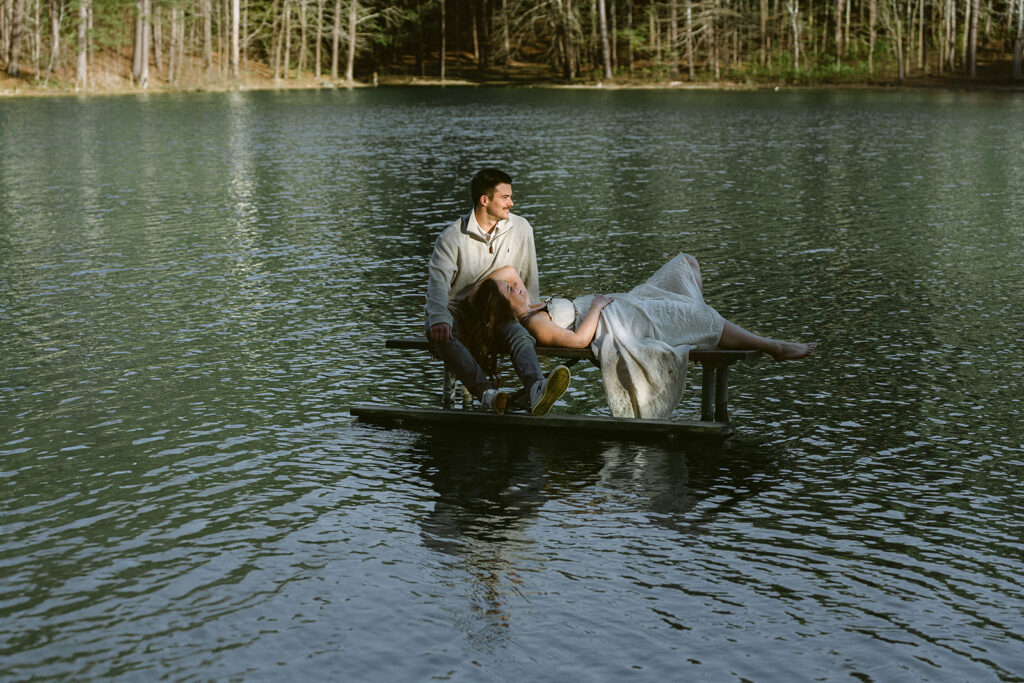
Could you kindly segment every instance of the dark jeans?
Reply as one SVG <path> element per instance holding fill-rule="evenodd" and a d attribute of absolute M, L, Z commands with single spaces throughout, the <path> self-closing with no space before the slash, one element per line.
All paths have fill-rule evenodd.
<path fill-rule="evenodd" d="M 444 362 L 446 366 L 470 392 L 474 397 L 481 398 L 484 390 L 496 388 L 470 352 L 458 338 L 459 315 L 456 317 L 452 341 L 446 344 L 434 344 L 434 349 Z M 535 349 L 536 341 L 521 324 L 514 320 L 509 322 L 504 331 L 506 348 L 516 372 L 524 387 L 529 389 L 537 382 L 543 380 L 543 376 Z"/>

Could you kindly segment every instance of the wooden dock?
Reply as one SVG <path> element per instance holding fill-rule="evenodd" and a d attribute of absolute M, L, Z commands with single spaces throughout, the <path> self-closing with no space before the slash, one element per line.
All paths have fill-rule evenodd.
<path fill-rule="evenodd" d="M 729 367 L 734 363 L 754 360 L 762 354 L 754 350 L 692 350 L 689 355 L 690 361 L 701 364 L 703 373 L 701 391 L 701 420 L 653 420 L 581 415 L 548 415 L 540 417 L 514 412 L 500 415 L 473 408 L 473 402 L 464 389 L 460 392 L 454 377 L 445 370 L 440 408 L 416 408 L 361 404 L 351 406 L 350 413 L 362 421 L 393 427 L 420 429 L 465 429 L 489 431 L 554 430 L 597 437 L 674 439 L 679 438 L 725 440 L 736 431 L 728 416 Z M 583 360 L 597 362 L 589 348 L 576 349 L 536 346 L 537 356 L 557 358 L 571 365 Z M 429 351 L 427 340 L 422 337 L 388 339 L 385 347 L 398 350 Z M 454 408 L 461 394 L 462 409 Z"/>

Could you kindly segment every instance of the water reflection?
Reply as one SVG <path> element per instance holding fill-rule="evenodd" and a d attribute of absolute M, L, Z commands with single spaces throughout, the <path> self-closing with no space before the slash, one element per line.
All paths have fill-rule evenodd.
<path fill-rule="evenodd" d="M 469 608 L 464 614 L 475 622 L 459 626 L 472 639 L 489 643 L 509 637 L 505 631 L 511 618 L 507 603 L 531 600 L 523 591 L 523 571 L 535 571 L 539 547 L 532 539 L 531 529 L 544 505 L 553 497 L 558 498 L 589 487 L 598 479 L 599 463 L 596 459 L 565 458 L 558 447 L 567 445 L 569 440 L 510 438 L 506 435 L 469 435 L 449 433 L 423 436 L 416 449 L 429 455 L 419 463 L 420 474 L 436 494 L 432 509 L 420 520 L 424 547 L 456 557 L 472 585 L 467 594 Z"/>
<path fill-rule="evenodd" d="M 420 530 L 424 547 L 459 560 L 445 570 L 449 580 L 469 582 L 461 592 L 467 604 L 454 612 L 455 625 L 477 649 L 487 650 L 514 637 L 512 627 L 546 597 L 537 591 L 537 574 L 556 567 L 569 578 L 583 569 L 571 560 L 577 556 L 628 553 L 635 571 L 669 571 L 688 583 L 678 569 L 689 562 L 684 551 L 665 557 L 664 548 L 642 542 L 643 533 L 620 525 L 606 526 L 594 510 L 615 511 L 643 526 L 662 529 L 695 542 L 722 520 L 778 482 L 772 452 L 751 444 L 727 454 L 717 447 L 664 448 L 539 435 L 477 434 L 438 432 L 417 437 L 414 452 L 424 454 L 415 461 L 421 477 L 435 494 L 428 512 L 421 517 Z M 670 617 L 659 600 L 662 617 L 686 622 L 685 615 Z"/>

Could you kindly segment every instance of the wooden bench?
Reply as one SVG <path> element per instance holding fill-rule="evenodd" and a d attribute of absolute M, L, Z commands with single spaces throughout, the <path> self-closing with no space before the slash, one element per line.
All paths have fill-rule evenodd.
<path fill-rule="evenodd" d="M 702 365 L 701 410 L 701 421 L 729 424 L 728 406 L 729 370 L 734 363 L 753 360 L 762 354 L 755 350 L 691 350 L 689 360 Z M 549 357 L 564 360 L 566 365 L 571 366 L 584 359 L 596 364 L 595 357 L 589 348 L 577 349 L 537 346 L 536 350 L 538 357 Z M 443 382 L 442 409 L 454 408 L 459 392 L 457 379 L 445 368 Z M 424 337 L 396 338 L 386 340 L 386 347 L 391 349 L 429 351 L 428 342 Z M 471 408 L 473 400 L 466 389 L 462 388 L 462 408 Z"/>

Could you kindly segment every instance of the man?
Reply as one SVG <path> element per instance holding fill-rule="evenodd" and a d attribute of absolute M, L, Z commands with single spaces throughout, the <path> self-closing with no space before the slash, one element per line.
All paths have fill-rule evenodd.
<path fill-rule="evenodd" d="M 539 299 L 538 273 L 532 227 L 525 218 L 509 213 L 513 205 L 511 179 L 506 173 L 496 169 L 482 169 L 471 181 L 472 211 L 446 228 L 437 239 L 429 262 L 426 313 L 426 336 L 447 367 L 484 406 L 499 414 L 505 412 L 509 398 L 508 392 L 496 388 L 458 336 L 460 320 L 465 315 L 464 304 L 475 284 L 500 267 L 511 266 L 519 272 L 533 302 Z M 536 340 L 514 319 L 504 330 L 505 342 L 518 375 L 529 392 L 531 411 L 534 415 L 544 415 L 566 389 L 570 378 L 567 367 L 559 366 L 545 379 L 541 371 L 534 346 Z"/>

